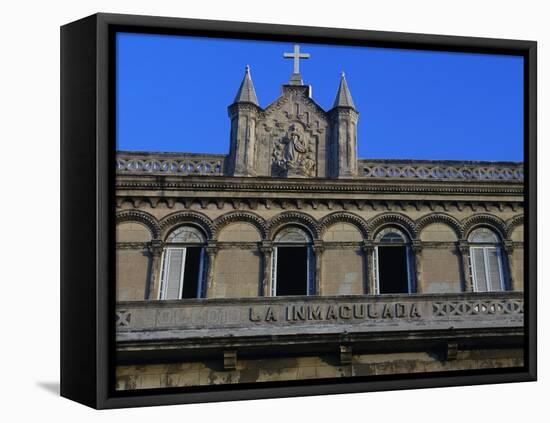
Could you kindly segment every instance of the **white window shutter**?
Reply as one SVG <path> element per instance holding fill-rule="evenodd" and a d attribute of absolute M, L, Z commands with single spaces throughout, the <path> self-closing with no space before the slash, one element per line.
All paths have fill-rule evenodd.
<path fill-rule="evenodd" d="M 488 286 L 490 291 L 498 291 L 502 290 L 502 277 L 501 272 L 500 259 L 497 248 L 486 248 L 487 264 L 487 272 L 489 276 Z"/>
<path fill-rule="evenodd" d="M 165 277 L 165 280 L 163 284 L 164 290 L 162 298 L 166 300 L 175 299 L 181 299 L 181 291 L 183 275 L 183 271 L 185 262 L 185 249 L 173 249 L 171 248 L 166 250 L 167 259 L 166 260 L 166 269 L 164 273 Z"/>
<path fill-rule="evenodd" d="M 272 266 L 271 271 L 272 269 L 271 280 L 271 296 L 276 296 L 277 274 L 277 252 L 278 250 L 276 246 L 274 249 L 273 247 L 272 258 Z"/>
<path fill-rule="evenodd" d="M 374 286 L 375 291 L 374 294 L 380 294 L 380 286 L 379 273 L 378 268 L 379 270 L 378 259 L 378 247 L 374 247 L 376 248 L 373 251 L 373 274 L 375 282 L 375 288 Z"/>
<path fill-rule="evenodd" d="M 487 280 L 485 264 L 485 260 L 483 248 L 471 248 L 471 255 L 474 283 L 475 290 L 478 292 L 487 292 Z"/>

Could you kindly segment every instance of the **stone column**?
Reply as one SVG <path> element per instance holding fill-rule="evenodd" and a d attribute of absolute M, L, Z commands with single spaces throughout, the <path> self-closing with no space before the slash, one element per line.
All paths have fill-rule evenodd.
<path fill-rule="evenodd" d="M 364 294 L 374 295 L 375 291 L 374 268 L 374 244 L 369 241 L 365 241 L 362 248 L 364 255 L 364 270 L 365 274 L 364 278 Z"/>
<path fill-rule="evenodd" d="M 459 240 L 458 245 L 458 249 L 461 256 L 462 270 L 464 281 L 464 292 L 473 292 L 473 285 L 471 277 L 469 265 L 470 259 L 469 257 L 470 253 L 469 243 L 465 240 Z"/>
<path fill-rule="evenodd" d="M 415 279 L 413 288 L 414 292 L 420 293 L 424 292 L 424 287 L 422 283 L 422 242 L 419 240 L 413 240 L 411 247 L 412 254 L 414 255 L 414 273 Z"/>
<path fill-rule="evenodd" d="M 262 254 L 262 275 L 263 273 L 260 289 L 260 295 L 266 297 L 271 296 L 272 286 L 272 261 L 273 247 L 271 242 L 265 241 L 260 245 L 260 250 Z"/>
<path fill-rule="evenodd" d="M 505 288 L 513 291 L 517 289 L 516 288 L 513 278 L 512 267 L 512 258 L 514 246 L 511 240 L 504 240 L 503 250 L 504 254 L 502 256 L 504 263 L 502 263 L 503 269 L 507 274 L 507 278 L 504 278 Z"/>
<path fill-rule="evenodd" d="M 148 246 L 149 252 L 151 256 L 151 263 L 149 279 L 148 300 L 155 300 L 159 298 L 160 282 L 160 270 L 163 248 L 164 250 L 164 242 L 157 239 L 155 239 L 150 242 Z"/>
<path fill-rule="evenodd" d="M 324 249 L 323 240 L 315 240 L 313 244 L 313 251 L 315 255 L 315 290 L 314 294 L 319 296 L 322 295 L 322 257 Z"/>
<path fill-rule="evenodd" d="M 209 242 L 205 248 L 206 253 L 208 258 L 208 264 L 206 282 L 206 288 L 204 294 L 205 298 L 211 298 L 215 292 L 214 287 L 215 260 L 218 252 L 218 247 L 215 242 Z"/>

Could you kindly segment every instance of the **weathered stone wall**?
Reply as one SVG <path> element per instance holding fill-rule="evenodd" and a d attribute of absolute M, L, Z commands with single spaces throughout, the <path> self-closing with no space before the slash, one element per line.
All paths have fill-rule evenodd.
<path fill-rule="evenodd" d="M 215 268 L 213 288 L 212 292 L 207 295 L 211 298 L 223 298 L 254 297 L 259 295 L 261 264 L 261 257 L 257 249 L 225 248 L 219 250 L 217 254 Z"/>
<path fill-rule="evenodd" d="M 296 204 L 273 203 L 221 202 L 189 202 L 186 207 L 177 201 L 171 208 L 160 202 L 154 207 L 148 203 L 140 203 L 138 208 L 126 202 L 122 204 L 119 213 L 144 214 L 159 226 L 174 215 L 181 214 L 181 224 L 185 224 L 187 215 L 196 215 L 213 226 L 233 212 L 240 215 L 225 223 L 211 236 L 216 244 L 216 262 L 212 283 L 207 292 L 207 297 L 238 296 L 258 296 L 262 291 L 261 283 L 265 276 L 262 245 L 264 241 L 271 242 L 275 233 L 267 233 L 270 222 L 285 214 L 296 213 L 297 217 L 284 220 L 289 224 L 297 223 L 304 224 L 302 216 L 312 219 L 318 227 L 322 251 L 320 290 L 323 295 L 348 294 L 364 294 L 371 291 L 367 288 L 372 265 L 363 246 L 380 228 L 395 225 L 407 231 L 406 222 L 420 227 L 416 241 L 420 247 L 417 251 L 418 293 L 460 292 L 466 288 L 463 259 L 458 245 L 468 236 L 465 232 L 459 241 L 454 224 L 466 225 L 465 231 L 476 226 L 467 223 L 475 218 L 494 226 L 513 247 L 507 252 L 514 289 L 523 290 L 523 225 L 516 225 L 508 236 L 505 232 L 505 223 L 517 218 L 520 211 L 509 208 L 482 210 L 467 208 L 443 210 L 432 210 L 424 205 L 397 211 L 371 208 L 342 210 L 328 201 L 298 203 L 301 209 L 296 209 Z M 154 276 L 158 285 L 160 265 L 152 266 L 147 247 L 152 239 L 151 228 L 146 228 L 145 224 L 125 221 L 117 224 L 117 284 L 120 300 L 143 299 L 149 295 L 147 281 Z M 166 225 L 164 230 L 159 229 L 157 238 L 161 243 L 178 224 Z M 378 220 L 379 224 L 369 227 L 369 223 Z M 155 275 L 148 274 L 153 268 L 157 270 Z M 503 222 L 500 230 L 497 222 Z"/>
<path fill-rule="evenodd" d="M 324 251 L 322 260 L 323 264 L 321 287 L 321 295 L 361 295 L 365 293 L 364 254 L 360 249 L 340 248 L 331 248 Z"/>
<path fill-rule="evenodd" d="M 524 286 L 524 250 L 523 246 L 524 238 L 524 225 L 518 225 L 512 232 L 510 236 L 511 240 L 515 243 L 517 243 L 520 245 L 515 246 L 512 252 L 511 256 L 510 265 L 512 274 L 513 288 L 515 290 L 523 290 Z"/>
<path fill-rule="evenodd" d="M 146 292 L 148 288 L 151 269 L 151 257 L 146 244 L 151 241 L 151 235 L 148 229 L 142 224 L 131 222 L 125 222 L 117 225 L 116 236 L 117 247 L 116 252 L 116 273 L 117 301 L 145 300 L 148 297 Z"/>
<path fill-rule="evenodd" d="M 447 361 L 427 352 L 411 352 L 376 354 L 354 354 L 350 365 L 339 365 L 332 356 L 315 356 L 284 358 L 256 359 L 237 359 L 236 370 L 223 370 L 219 361 L 190 362 L 128 366 L 116 366 L 116 389 L 121 390 L 223 384 L 314 379 L 356 376 L 368 376 L 392 374 L 403 374 L 487 368 L 495 368 L 518 367 L 523 365 L 523 349 L 518 349 L 458 351 L 456 359 Z"/>

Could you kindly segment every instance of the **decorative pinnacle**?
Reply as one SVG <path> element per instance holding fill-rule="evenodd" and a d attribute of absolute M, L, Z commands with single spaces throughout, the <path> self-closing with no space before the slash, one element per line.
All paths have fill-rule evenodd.
<path fill-rule="evenodd" d="M 346 81 L 345 74 L 342 70 L 341 75 L 340 83 L 339 85 L 333 107 L 349 107 L 355 109 L 355 106 L 352 99 L 351 94 L 348 87 Z"/>
<path fill-rule="evenodd" d="M 239 89 L 233 103 L 246 103 L 246 102 L 254 104 L 257 106 L 259 106 L 254 87 L 252 81 L 250 73 L 250 66 L 246 64 L 245 69 L 245 74 Z"/>

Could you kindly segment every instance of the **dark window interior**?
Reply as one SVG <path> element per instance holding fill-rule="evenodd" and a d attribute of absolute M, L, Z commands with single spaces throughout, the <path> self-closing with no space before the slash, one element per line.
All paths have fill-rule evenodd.
<path fill-rule="evenodd" d="M 182 298 L 197 298 L 197 293 L 199 281 L 200 259 L 201 251 L 201 247 L 186 247 L 186 256 L 184 272 L 184 276 Z"/>
<path fill-rule="evenodd" d="M 277 281 L 276 296 L 295 295 L 307 295 L 307 247 L 277 247 Z"/>
<path fill-rule="evenodd" d="M 406 246 L 379 246 L 378 251 L 380 294 L 401 293 L 408 293 L 407 269 L 406 250 Z"/>

